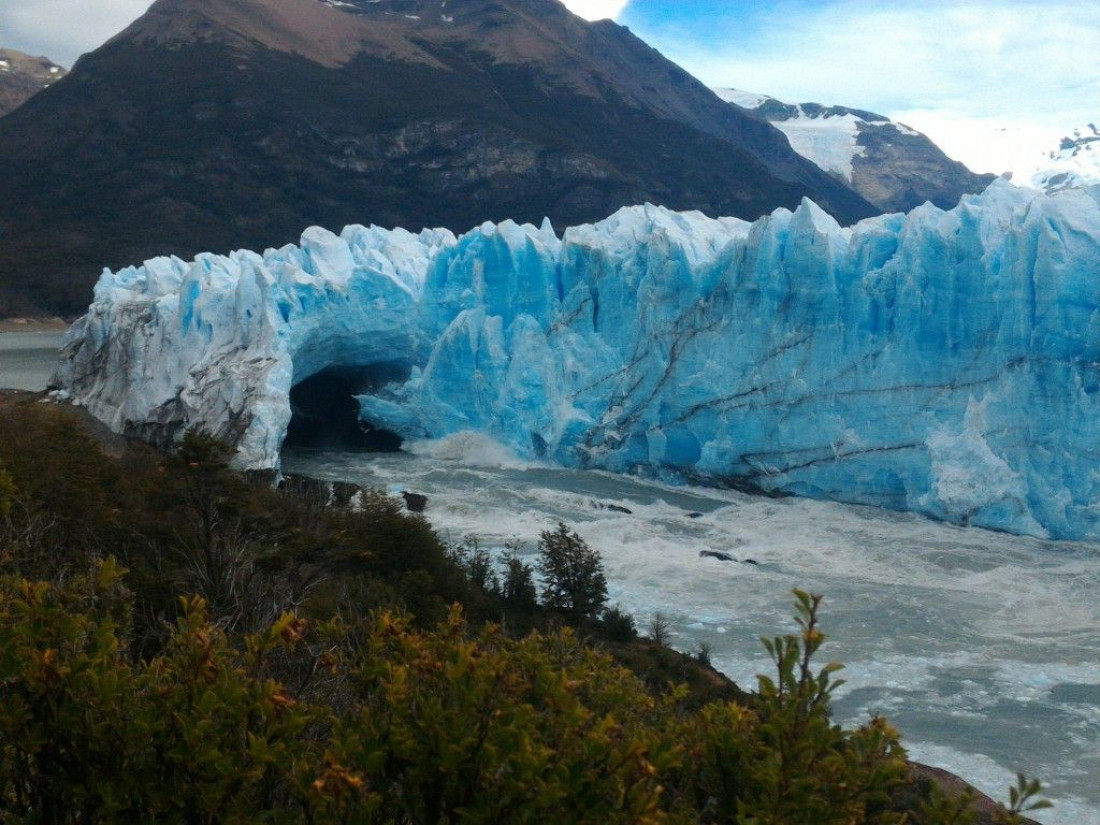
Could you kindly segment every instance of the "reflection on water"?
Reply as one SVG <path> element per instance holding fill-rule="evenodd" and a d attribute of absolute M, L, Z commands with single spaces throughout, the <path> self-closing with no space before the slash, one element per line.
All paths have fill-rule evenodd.
<path fill-rule="evenodd" d="M 66 333 L 60 331 L 36 331 L 32 332 L 0 332 L 0 388 L 41 391 L 45 389 L 57 363 L 59 349 Z"/>
<path fill-rule="evenodd" d="M 1048 825 L 1100 825 L 1100 599 L 1100 548 L 1089 544 L 1053 543 L 936 523 L 913 515 L 799 499 L 767 499 L 703 488 L 671 487 L 632 478 L 539 466 L 518 460 L 501 447 L 474 435 L 411 446 L 417 454 L 382 455 L 298 450 L 284 454 L 284 470 L 369 485 L 395 493 L 407 489 L 429 495 L 428 520 L 452 541 L 474 534 L 492 548 L 517 540 L 532 554 L 540 532 L 565 520 L 604 557 L 612 598 L 635 615 L 643 629 L 658 609 L 671 617 L 674 645 L 690 652 L 707 643 L 715 666 L 748 687 L 770 666 L 758 637 L 793 630 L 791 588 L 799 587 L 826 594 L 825 625 L 831 641 L 822 653 L 847 665 L 836 705 L 838 719 L 851 723 L 880 712 L 901 728 L 913 758 L 950 769 L 1000 800 L 1019 769 L 1042 778 L 1058 807 L 1039 816 Z M 699 556 L 704 549 L 728 553 L 735 563 Z"/>

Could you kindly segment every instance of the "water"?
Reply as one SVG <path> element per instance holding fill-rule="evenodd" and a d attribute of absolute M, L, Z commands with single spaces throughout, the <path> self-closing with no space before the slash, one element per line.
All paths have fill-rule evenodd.
<path fill-rule="evenodd" d="M 1018 769 L 1043 779 L 1056 808 L 1039 816 L 1047 825 L 1100 825 L 1100 546 L 1054 543 L 941 524 L 907 514 L 797 499 L 772 500 L 703 488 L 671 487 L 636 479 L 526 464 L 481 437 L 458 436 L 414 447 L 415 455 L 293 451 L 284 456 L 285 471 L 429 495 L 428 519 L 446 539 L 476 536 L 493 548 L 518 540 L 533 555 L 539 532 L 564 520 L 603 555 L 612 599 L 634 614 L 643 630 L 657 610 L 671 618 L 673 645 L 688 652 L 707 642 L 715 666 L 747 687 L 770 665 L 758 637 L 794 630 L 791 588 L 798 587 L 825 594 L 826 659 L 847 664 L 835 711 L 840 722 L 856 723 L 876 711 L 901 728 L 912 758 L 954 771 L 996 799 L 1004 799 Z M 700 550 L 719 550 L 757 565 L 699 557 Z M 608 511 L 607 503 L 629 508 L 632 514 Z"/>
<path fill-rule="evenodd" d="M 35 331 L 31 332 L 0 332 L 0 388 L 41 391 L 45 389 L 58 360 L 58 352 L 65 335 L 64 331 Z"/>

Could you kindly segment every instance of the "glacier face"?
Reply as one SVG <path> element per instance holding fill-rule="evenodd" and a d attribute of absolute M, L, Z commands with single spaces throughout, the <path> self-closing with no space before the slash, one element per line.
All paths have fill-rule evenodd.
<path fill-rule="evenodd" d="M 916 511 L 956 522 L 1061 538 L 1100 538 L 1100 188 L 1047 195 L 998 182 L 948 212 L 926 205 L 907 215 L 884 215 L 844 229 L 809 201 L 751 223 L 647 206 L 625 209 L 599 224 L 568 229 L 560 239 L 549 226 L 485 225 L 464 235 L 348 226 L 339 236 L 318 228 L 306 230 L 298 247 L 183 260 L 162 259 L 101 276 L 89 313 L 72 327 L 55 383 L 116 430 L 165 441 L 197 423 L 237 444 L 244 467 L 274 467 L 290 416 L 291 386 L 330 366 L 394 365 L 402 378 L 358 395 L 362 419 L 410 438 L 439 437 L 461 431 L 484 432 L 520 453 L 575 466 L 659 474 Z"/>

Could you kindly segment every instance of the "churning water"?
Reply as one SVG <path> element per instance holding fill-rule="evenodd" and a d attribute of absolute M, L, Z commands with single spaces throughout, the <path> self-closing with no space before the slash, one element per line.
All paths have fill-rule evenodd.
<path fill-rule="evenodd" d="M 368 485 L 395 493 L 405 489 L 429 495 L 428 519 L 444 538 L 457 541 L 471 535 L 495 549 L 517 541 L 533 556 L 539 533 L 564 520 L 603 556 L 612 599 L 634 615 L 643 631 L 658 610 L 671 620 L 673 645 L 688 652 L 709 644 L 714 665 L 746 687 L 771 665 L 758 637 L 794 630 L 792 587 L 825 594 L 826 659 L 847 664 L 835 709 L 839 721 L 854 723 L 879 712 L 900 728 L 912 758 L 953 771 L 995 798 L 1004 799 L 1018 769 L 1042 778 L 1056 807 L 1040 816 L 1049 825 L 1100 825 L 1100 547 L 1090 544 L 1054 543 L 941 524 L 917 516 L 801 499 L 768 499 L 706 488 L 673 487 L 638 479 L 528 464 L 483 437 L 461 435 L 412 446 L 411 454 L 287 451 L 283 470 Z M 736 557 L 731 563 L 699 555 L 707 549 Z"/>

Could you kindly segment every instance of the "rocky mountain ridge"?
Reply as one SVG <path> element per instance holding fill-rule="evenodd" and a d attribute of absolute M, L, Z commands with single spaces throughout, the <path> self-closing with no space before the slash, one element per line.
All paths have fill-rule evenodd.
<path fill-rule="evenodd" d="M 1032 176 L 1031 184 L 1050 193 L 1100 183 L 1100 131 L 1095 124 L 1090 123 L 1085 127 L 1076 129 L 1072 135 L 1063 138 L 1057 150 L 1049 153 Z"/>
<path fill-rule="evenodd" d="M 61 79 L 67 74 L 67 70 L 45 57 L 36 57 L 11 49 L 0 49 L 0 118 L 14 110 L 40 91 Z"/>
<path fill-rule="evenodd" d="M 952 208 L 963 195 L 981 192 L 997 176 L 973 173 L 962 164 L 949 158 L 924 134 L 873 112 L 842 106 L 827 106 L 816 103 L 789 104 L 771 97 L 729 88 L 714 89 L 719 97 L 771 123 L 785 133 L 795 151 L 851 186 L 871 203 L 886 212 L 906 212 L 928 201 L 941 208 Z"/>

